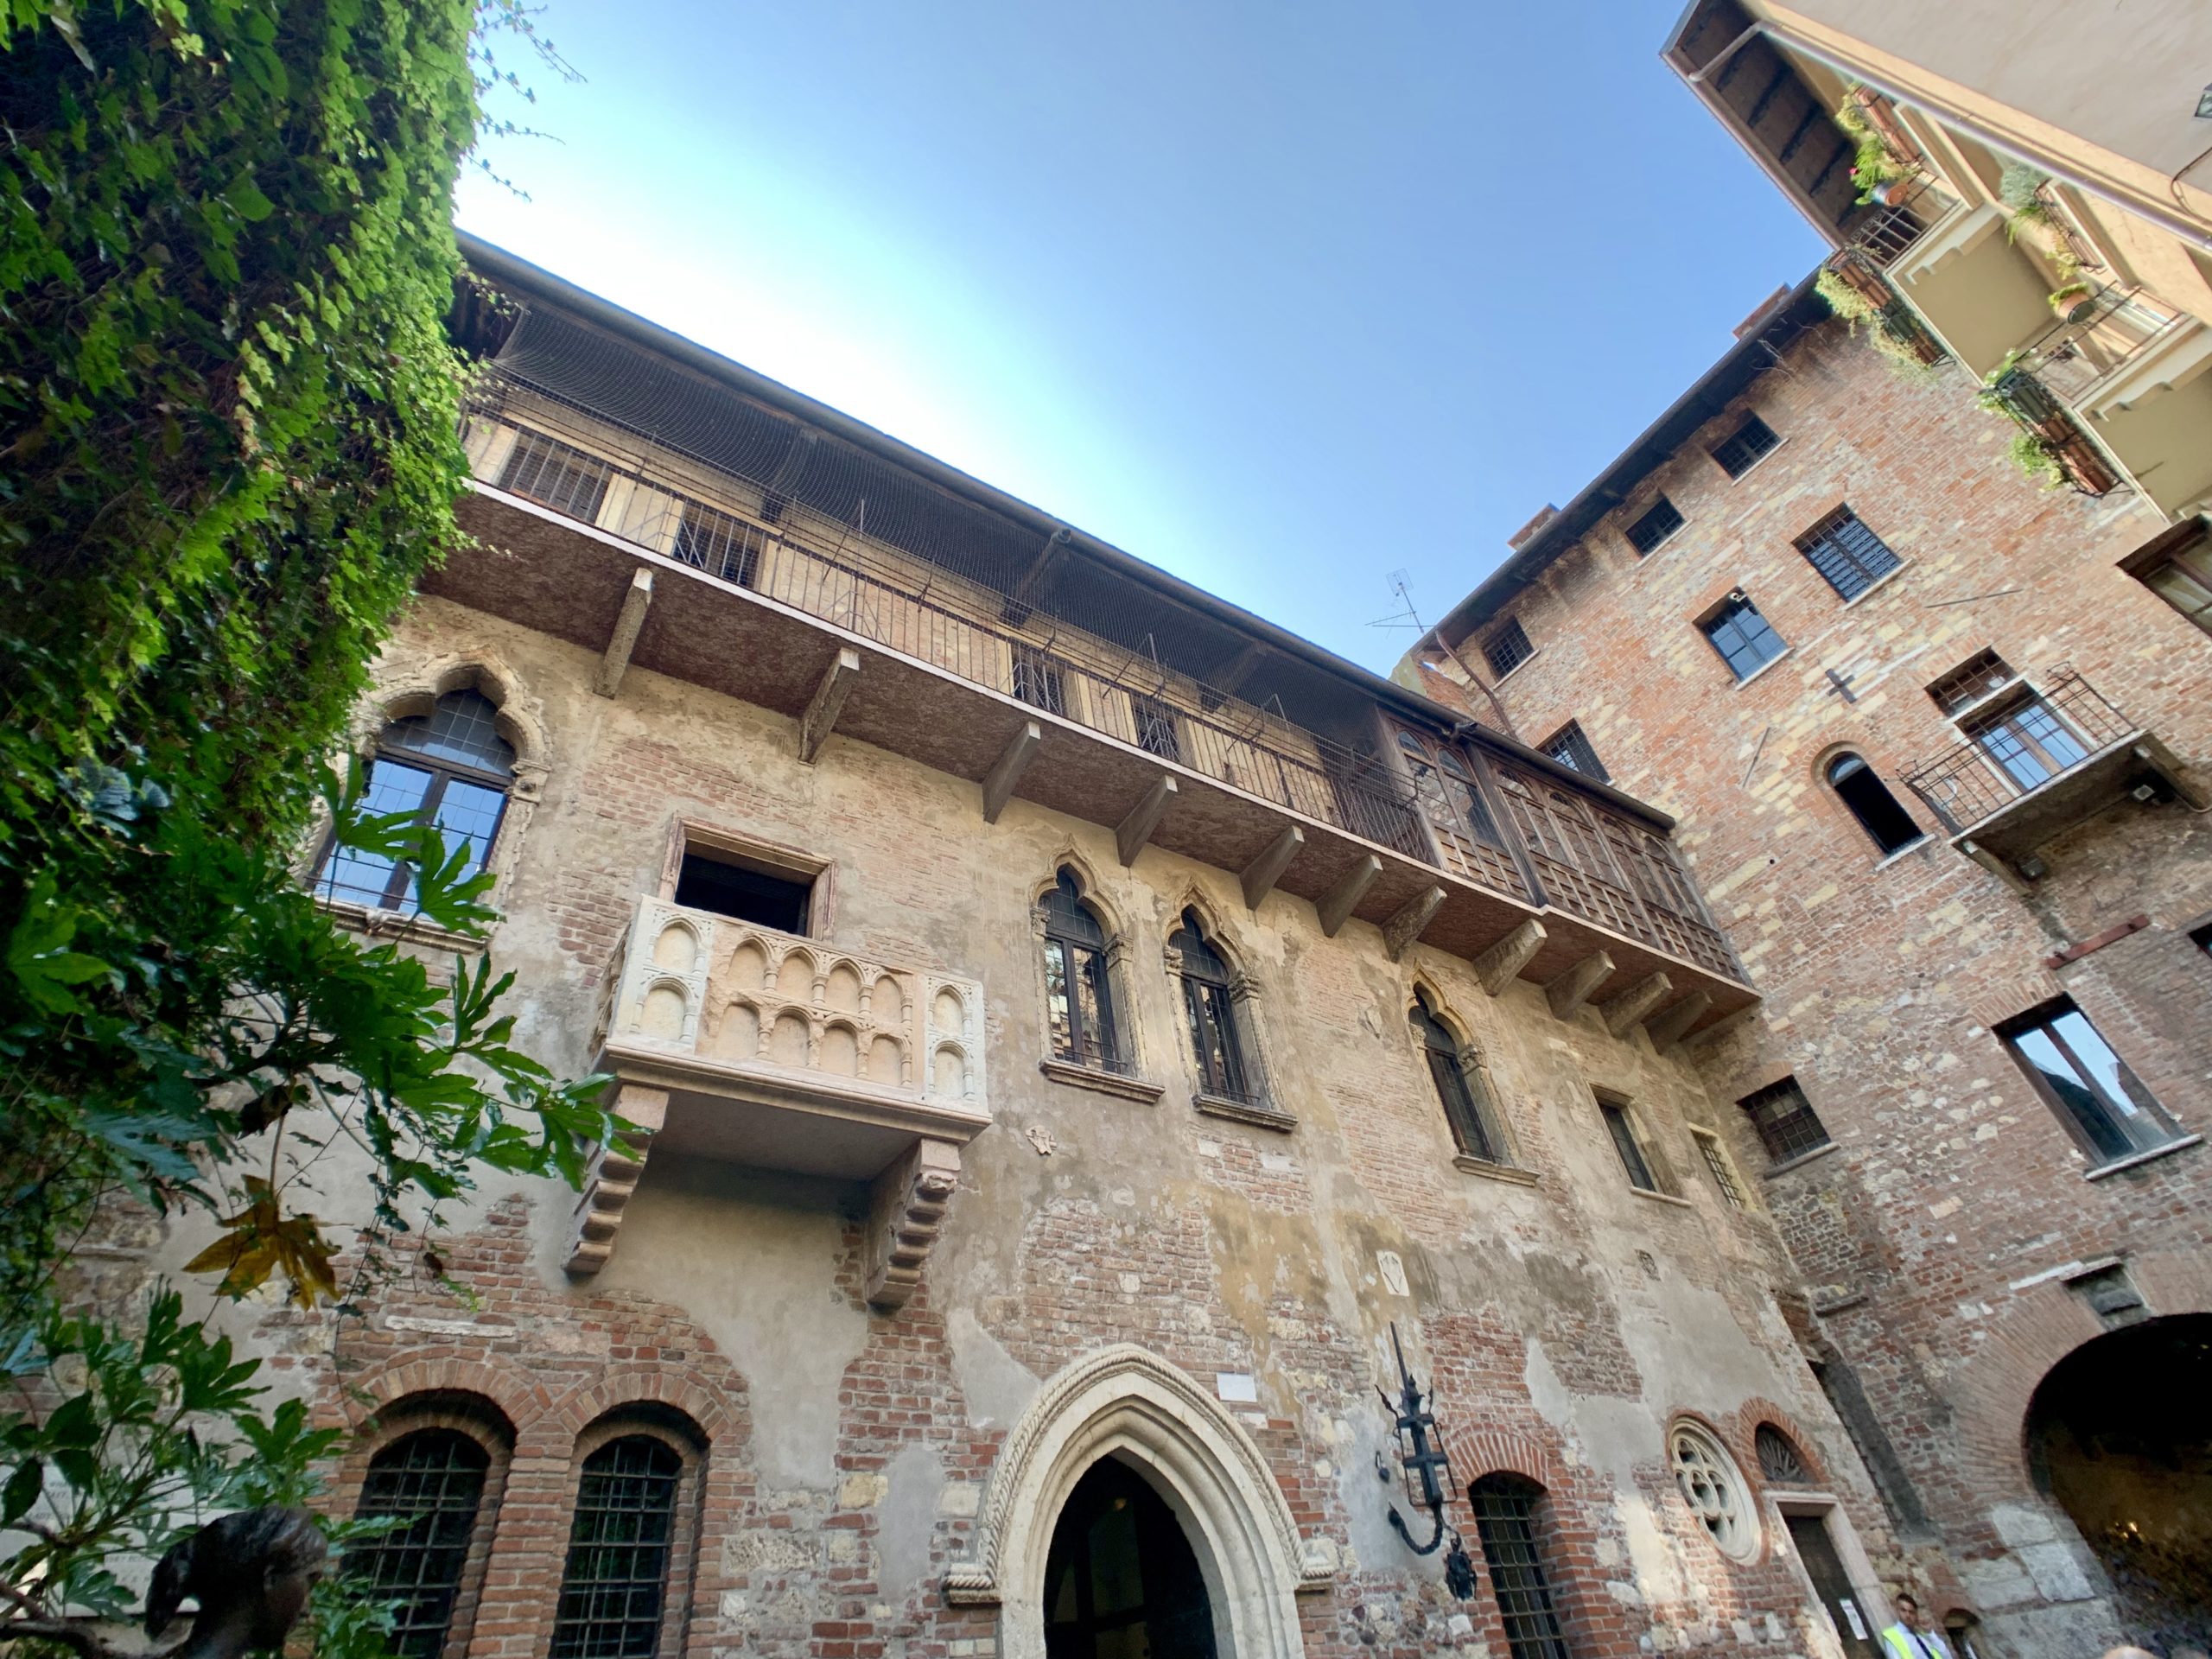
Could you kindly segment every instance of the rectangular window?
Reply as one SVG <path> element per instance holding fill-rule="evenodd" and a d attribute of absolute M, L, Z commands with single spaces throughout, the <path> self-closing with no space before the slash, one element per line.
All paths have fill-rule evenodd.
<path fill-rule="evenodd" d="M 1785 652 L 1785 644 L 1748 598 L 1739 592 L 1732 594 L 1699 624 L 1701 632 L 1740 680 L 1746 679 Z"/>
<path fill-rule="evenodd" d="M 2030 695 L 2007 702 L 2004 707 L 1982 713 L 1961 723 L 1961 729 L 2023 793 L 2038 786 L 2086 759 L 2088 749 L 2039 697 Z"/>
<path fill-rule="evenodd" d="M 1145 752 L 1172 761 L 1181 760 L 1179 735 L 1174 709 L 1169 705 L 1157 700 L 1131 694 L 1131 702 L 1137 743 Z"/>
<path fill-rule="evenodd" d="M 697 503 L 685 502 L 672 554 L 674 558 L 746 588 L 757 587 L 760 558 L 768 541 L 768 532 L 758 526 Z"/>
<path fill-rule="evenodd" d="M 1840 596 L 1847 601 L 1855 597 L 1901 563 L 1897 556 L 1847 507 L 1839 507 L 1796 539 L 1797 549 Z"/>
<path fill-rule="evenodd" d="M 535 431 L 521 429 L 501 477 L 500 488 L 585 523 L 595 523 L 612 478 L 612 467 L 607 461 Z"/>
<path fill-rule="evenodd" d="M 1611 782 L 1609 774 L 1599 761 L 1592 746 L 1577 722 L 1572 721 L 1539 746 L 1541 752 L 1559 762 L 1600 781 Z"/>
<path fill-rule="evenodd" d="M 1534 649 L 1522 626 L 1516 619 L 1509 619 L 1488 638 L 1483 647 L 1484 656 L 1494 674 L 1502 679 L 1534 655 Z"/>
<path fill-rule="evenodd" d="M 2014 680 L 2013 670 L 1993 650 L 1983 650 L 1927 687 L 1929 696 L 1946 715 L 1953 715 L 1980 702 Z"/>
<path fill-rule="evenodd" d="M 2212 633 L 2212 537 L 2201 536 L 2192 543 L 2164 556 L 2148 567 L 2135 571 L 2140 580 L 2169 605 L 2202 630 Z"/>
<path fill-rule="evenodd" d="M 1748 1198 L 1729 1157 L 1718 1135 L 1711 1131 L 1693 1127 L 1690 1131 L 1712 1179 L 1729 1206 L 1738 1211 L 1749 1211 Z"/>
<path fill-rule="evenodd" d="M 1665 1190 L 1656 1175 L 1654 1164 L 1643 1147 L 1627 1107 L 1624 1103 L 1599 1096 L 1598 1102 L 1606 1128 L 1632 1186 L 1643 1192 L 1662 1192 Z"/>
<path fill-rule="evenodd" d="M 1738 478 L 1779 443 L 1779 438 L 1757 414 L 1749 414 L 1736 430 L 1711 450 L 1713 460 L 1732 478 Z"/>
<path fill-rule="evenodd" d="M 814 883 L 813 878 L 756 863 L 739 854 L 690 845 L 683 852 L 673 895 L 674 904 L 745 920 L 785 933 L 804 936 L 808 931 Z"/>
<path fill-rule="evenodd" d="M 1624 535 L 1639 556 L 1649 556 L 1685 523 L 1684 517 L 1663 494 L 1644 512 L 1625 528 Z"/>
<path fill-rule="evenodd" d="M 1830 1145 L 1830 1136 L 1794 1077 L 1785 1078 L 1738 1101 L 1774 1163 L 1783 1164 Z"/>
<path fill-rule="evenodd" d="M 2110 1162 L 2158 1147 L 2177 1138 L 2177 1131 L 2148 1090 L 2108 1046 L 2070 998 L 2060 997 L 1999 1027 L 1996 1032 L 2048 1104 L 2100 1162 Z"/>
<path fill-rule="evenodd" d="M 1016 645 L 1013 651 L 1012 688 L 1014 696 L 1053 715 L 1065 715 L 1066 712 L 1065 682 L 1062 665 L 1049 655 L 1033 647 Z"/>

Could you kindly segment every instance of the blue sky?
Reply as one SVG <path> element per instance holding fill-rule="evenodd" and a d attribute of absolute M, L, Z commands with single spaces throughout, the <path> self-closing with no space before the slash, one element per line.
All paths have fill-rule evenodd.
<path fill-rule="evenodd" d="M 1728 346 L 1733 324 L 1821 257 L 1815 237 L 1656 58 L 1677 0 L 1338 5 L 1233 0 L 1080 7 L 1000 0 L 551 1 L 542 28 L 587 79 L 569 86 L 533 67 L 534 123 L 556 140 L 505 139 L 490 159 L 531 199 L 465 180 L 460 223 L 593 290 L 826 402 L 1371 667 L 1386 670 L 1414 636 L 1366 625 L 1395 610 L 1390 573 L 1404 568 L 1425 616 L 1440 614 L 1503 557 L 1505 539 L 1546 501 L 1564 502 Z"/>

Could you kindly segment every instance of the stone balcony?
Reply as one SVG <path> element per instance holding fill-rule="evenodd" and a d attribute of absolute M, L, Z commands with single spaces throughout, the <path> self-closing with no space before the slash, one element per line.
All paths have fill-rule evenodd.
<path fill-rule="evenodd" d="M 626 1203 L 643 1173 L 648 1153 L 866 1182 L 871 1186 L 868 1297 L 881 1306 L 898 1306 L 910 1294 L 959 1173 L 959 1148 L 990 1124 L 984 1077 L 982 985 L 916 966 L 870 961 L 829 944 L 645 896 L 607 972 L 595 1039 L 596 1068 L 619 1079 L 619 1111 L 638 1131 L 600 1154 L 579 1208 L 579 1233 L 568 1268 L 579 1275 L 597 1271 L 612 1255 Z"/>

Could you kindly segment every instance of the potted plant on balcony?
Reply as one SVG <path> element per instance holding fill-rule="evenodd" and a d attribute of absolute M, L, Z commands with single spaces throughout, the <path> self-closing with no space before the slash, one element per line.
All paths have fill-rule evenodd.
<path fill-rule="evenodd" d="M 2065 283 L 2050 295 L 2050 303 L 2055 314 L 2063 321 L 2070 324 L 2086 321 L 2094 314 L 2097 289 L 2088 281 L 2075 280 Z"/>

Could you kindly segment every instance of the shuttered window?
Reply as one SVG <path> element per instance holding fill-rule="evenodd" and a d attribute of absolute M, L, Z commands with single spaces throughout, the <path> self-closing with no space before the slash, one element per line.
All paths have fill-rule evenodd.
<path fill-rule="evenodd" d="M 1902 563 L 1896 555 L 1846 506 L 1833 512 L 1796 541 L 1799 550 L 1842 599 L 1848 601 L 1864 592 Z"/>

